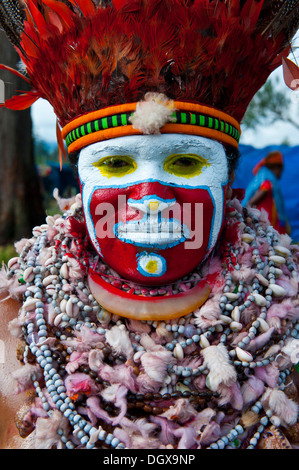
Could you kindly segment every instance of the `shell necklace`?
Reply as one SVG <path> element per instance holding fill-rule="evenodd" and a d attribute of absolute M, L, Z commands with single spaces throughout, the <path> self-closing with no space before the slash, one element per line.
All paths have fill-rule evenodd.
<path fill-rule="evenodd" d="M 235 386 L 240 399 L 241 389 L 256 372 L 271 366 L 277 369 L 276 387 L 283 391 L 293 365 L 280 369 L 279 356 L 287 357 L 284 347 L 287 342 L 298 338 L 298 315 L 285 315 L 282 320 L 269 314 L 273 305 L 281 304 L 290 298 L 296 308 L 298 303 L 297 290 L 289 293 L 282 283 L 289 282 L 291 287 L 298 282 L 298 268 L 296 262 L 296 247 L 286 247 L 285 240 L 254 211 L 243 210 L 237 198 L 227 202 L 226 222 L 222 238 L 213 256 L 195 272 L 170 289 L 175 291 L 192 287 L 197 279 L 207 278 L 212 288 L 212 294 L 207 302 L 195 312 L 179 319 L 161 322 L 153 321 L 132 321 L 109 313 L 100 306 L 90 293 L 87 282 L 88 267 L 97 265 L 103 274 L 118 283 L 117 275 L 101 262 L 89 245 L 85 234 L 80 196 L 76 196 L 72 204 L 62 216 L 47 217 L 45 225 L 33 228 L 33 237 L 22 245 L 19 256 L 8 262 L 8 278 L 17 278 L 24 286 L 24 300 L 17 321 L 21 328 L 23 347 L 21 361 L 28 369 L 31 385 L 35 390 L 34 411 L 30 411 L 32 422 L 31 432 L 35 427 L 37 439 L 40 421 L 44 419 L 57 422 L 53 447 L 78 448 L 134 448 L 150 442 L 151 448 L 179 448 L 183 432 L 191 427 L 193 434 L 185 448 L 204 448 L 255 447 L 265 427 L 270 421 L 279 424 L 279 418 L 271 407 L 264 403 L 262 393 L 251 403 L 238 406 L 225 399 L 225 393 L 232 394 Z M 211 419 L 218 420 L 226 414 L 232 417 L 227 424 L 219 425 L 218 439 L 205 437 L 202 429 L 196 427 L 200 416 L 211 411 Z M 244 410 L 257 416 L 255 427 L 248 429 L 242 420 Z M 133 425 L 140 419 L 148 424 L 148 442 Z M 188 404 L 186 417 L 174 417 L 179 403 Z M 145 288 L 143 295 L 164 295 L 163 289 L 156 292 Z M 168 426 L 169 443 L 163 437 L 163 425 Z M 123 289 L 139 289 L 125 282 Z"/>

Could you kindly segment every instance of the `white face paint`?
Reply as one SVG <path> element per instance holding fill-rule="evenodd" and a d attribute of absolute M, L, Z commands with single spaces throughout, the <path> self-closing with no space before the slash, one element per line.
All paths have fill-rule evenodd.
<path fill-rule="evenodd" d="M 125 195 L 128 211 L 136 210 L 144 215 L 139 224 L 139 233 L 134 229 L 132 220 L 118 226 L 117 238 L 128 248 L 133 245 L 147 249 L 164 250 L 184 241 L 184 237 L 180 241 L 180 226 L 174 218 L 172 224 L 160 222 L 158 218 L 164 208 L 171 207 L 177 203 L 181 206 L 189 201 L 188 193 L 193 196 L 190 200 L 194 201 L 195 189 L 208 194 L 213 208 L 206 247 L 207 252 L 211 250 L 217 241 L 223 220 L 223 211 L 225 199 L 225 187 L 228 182 L 228 168 L 224 148 L 220 143 L 202 137 L 179 134 L 164 134 L 145 136 L 129 136 L 112 139 L 90 145 L 80 152 L 78 166 L 80 182 L 82 187 L 82 199 L 87 227 L 92 243 L 108 264 L 110 256 L 96 230 L 95 201 L 107 204 L 108 209 L 111 202 L 115 210 L 115 194 Z M 203 163 L 197 172 L 174 171 L 168 163 L 173 156 L 199 158 Z M 124 156 L 130 161 L 129 171 L 102 171 L 101 163 L 108 157 L 114 158 Z M 147 253 L 155 262 L 149 264 L 156 267 L 154 276 L 167 272 L 168 259 L 164 262 L 159 250 L 159 254 Z M 136 272 L 145 272 L 144 268 L 147 255 L 140 256 L 139 249 L 139 266 L 136 266 Z M 149 235 L 143 224 L 150 214 L 154 229 Z M 171 194 L 167 196 L 153 189 L 157 183 Z M 171 225 L 172 239 L 166 237 Z M 182 233 L 186 234 L 188 230 L 182 225 Z M 179 189 L 181 194 L 175 194 Z"/>

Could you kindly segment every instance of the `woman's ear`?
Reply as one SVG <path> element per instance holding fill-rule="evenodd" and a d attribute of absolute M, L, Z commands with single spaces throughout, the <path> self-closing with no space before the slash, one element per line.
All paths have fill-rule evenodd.
<path fill-rule="evenodd" d="M 232 192 L 232 187 L 231 187 L 234 181 L 235 177 L 235 171 L 233 170 L 230 172 L 228 185 L 227 192 L 227 199 L 231 199 L 233 191 Z"/>

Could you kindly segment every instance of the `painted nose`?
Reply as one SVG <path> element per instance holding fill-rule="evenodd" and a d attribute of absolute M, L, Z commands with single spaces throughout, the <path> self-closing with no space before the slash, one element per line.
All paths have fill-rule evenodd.
<path fill-rule="evenodd" d="M 143 213 L 152 215 L 156 215 L 167 209 L 171 207 L 176 203 L 175 199 L 168 200 L 159 198 L 155 195 L 151 195 L 143 198 L 139 200 L 132 199 L 128 199 L 127 203 L 130 207 Z"/>

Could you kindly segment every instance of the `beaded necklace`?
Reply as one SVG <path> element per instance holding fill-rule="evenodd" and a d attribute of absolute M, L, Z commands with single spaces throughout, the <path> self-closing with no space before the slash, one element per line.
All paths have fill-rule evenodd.
<path fill-rule="evenodd" d="M 82 207 L 78 195 L 63 216 L 48 217 L 45 225 L 33 228 L 33 237 L 24 244 L 19 256 L 8 263 L 8 278 L 16 277 L 27 287 L 19 316 L 24 344 L 22 362 L 28 367 L 31 383 L 35 390 L 34 421 L 37 431 L 40 420 L 59 416 L 54 447 L 77 448 L 136 448 L 143 442 L 133 424 L 142 420 L 148 424 L 151 448 L 179 448 L 183 445 L 180 439 L 186 429 L 207 409 L 212 411 L 214 423 L 226 416 L 216 438 L 210 437 L 202 441 L 203 429 L 196 429 L 185 448 L 254 448 L 266 426 L 271 422 L 279 425 L 279 419 L 271 407 L 264 404 L 262 394 L 245 406 L 245 411 L 256 414 L 255 425 L 247 428 L 242 421 L 243 410 L 223 399 L 223 386 L 227 392 L 235 383 L 239 389 L 260 368 L 275 367 L 279 369 L 278 360 L 286 343 L 298 337 L 299 325 L 296 316 L 286 317 L 280 322 L 280 328 L 270 328 L 267 315 L 271 306 L 287 299 L 288 293 L 278 282 L 281 277 L 297 282 L 296 247 L 283 245 L 284 240 L 257 212 L 244 210 L 236 198 L 227 203 L 225 226 L 221 240 L 213 255 L 196 271 L 182 281 L 185 289 L 191 288 L 198 278 L 207 277 L 212 288 L 213 314 L 209 319 L 205 310 L 207 305 L 180 319 L 162 322 L 132 322 L 103 310 L 90 293 L 87 282 L 88 268 L 97 266 L 103 274 L 114 282 L 120 282 L 119 278 L 104 265 L 90 246 L 84 230 Z M 223 359 L 231 376 L 228 382 L 214 374 L 209 355 L 213 352 Z M 290 359 L 284 368 L 277 372 L 276 388 L 282 391 L 294 365 Z M 162 377 L 150 373 L 145 360 L 148 354 L 159 363 L 159 355 L 165 355 L 167 364 L 158 364 Z M 191 406 L 187 418 L 169 417 L 180 403 Z M 172 442 L 163 441 L 162 425 L 168 425 Z M 143 287 L 142 295 L 162 295 L 166 291 L 160 288 L 153 293 Z M 127 351 L 113 339 L 113 334 L 124 337 Z M 117 377 L 108 373 L 121 367 L 127 374 Z M 269 334 L 268 338 L 254 349 L 249 348 L 255 341 Z M 297 291 L 289 295 L 296 306 Z M 244 271 L 243 260 L 247 253 L 248 264 Z M 130 434 L 126 431 L 130 426 L 136 430 Z M 72 378 L 76 378 L 76 388 L 72 384 Z M 134 287 L 125 282 L 125 289 Z M 96 400 L 96 407 L 92 407 L 92 400 Z M 178 283 L 172 290 L 177 293 Z"/>

